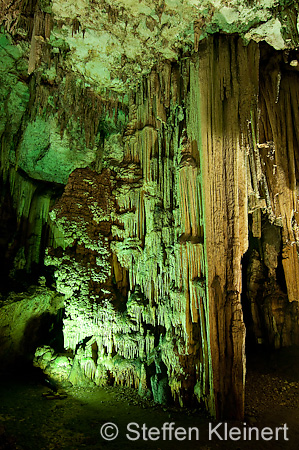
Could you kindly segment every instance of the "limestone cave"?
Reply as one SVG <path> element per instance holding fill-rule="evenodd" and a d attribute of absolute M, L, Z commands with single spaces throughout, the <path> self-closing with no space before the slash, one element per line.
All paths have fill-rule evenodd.
<path fill-rule="evenodd" d="M 252 449 L 252 441 L 247 438 L 208 440 L 208 422 L 279 427 L 288 422 L 289 439 L 256 439 L 255 449 L 297 449 L 299 410 L 299 6 L 298 0 L 0 0 L 0 426 L 0 450 L 111 449 L 181 449 Z M 122 430 L 120 440 L 107 443 L 99 431 L 107 421 L 120 424 L 139 421 L 196 424 L 203 433 L 183 444 L 163 436 L 133 444 Z"/>

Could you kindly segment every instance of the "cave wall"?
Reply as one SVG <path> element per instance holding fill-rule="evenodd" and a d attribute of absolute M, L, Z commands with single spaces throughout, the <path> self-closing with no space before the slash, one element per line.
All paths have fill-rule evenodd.
<path fill-rule="evenodd" d="M 0 55 L 2 63 L 0 73 L 1 89 L 0 94 L 1 178 L 2 182 L 1 197 L 1 205 L 10 204 L 12 211 L 8 213 L 8 207 L 4 206 L 3 214 L 7 216 L 7 220 L 16 222 L 12 235 L 3 242 L 3 252 L 6 256 L 5 279 L 9 272 L 25 268 L 29 274 L 34 264 L 43 265 L 45 248 L 49 242 L 59 240 L 59 235 L 55 235 L 56 230 L 49 219 L 49 212 L 56 199 L 60 197 L 70 174 L 75 168 L 90 166 L 97 169 L 101 165 L 103 140 L 105 135 L 116 131 L 121 132 L 126 121 L 127 107 L 117 95 L 112 93 L 108 97 L 96 94 L 79 78 L 73 73 L 64 70 L 63 61 L 70 48 L 60 43 L 50 46 L 47 41 L 51 28 L 51 15 L 38 9 L 34 15 L 31 10 L 28 6 L 19 20 L 30 35 L 36 29 L 39 45 L 38 49 L 24 40 L 14 39 L 3 30 L 0 34 Z M 33 58 L 37 62 L 34 74 L 28 65 Z"/>
<path fill-rule="evenodd" d="M 295 177 L 295 165 L 285 164 L 286 139 L 279 136 L 273 139 L 274 122 L 266 135 L 266 125 L 270 115 L 278 103 L 277 76 L 272 84 L 276 90 L 267 98 L 271 105 L 264 107 L 269 81 L 265 89 L 264 54 L 256 43 L 245 47 L 239 38 L 218 37 L 200 44 L 198 54 L 177 64 L 166 64 L 153 71 L 130 101 L 129 122 L 123 136 L 113 133 L 104 141 L 102 181 L 87 169 L 73 172 L 64 195 L 51 214 L 64 235 L 70 240 L 64 257 L 49 248 L 47 263 L 57 265 L 58 290 L 66 295 L 65 346 L 74 350 L 88 337 L 89 341 L 84 355 L 87 373 L 98 383 L 112 379 L 116 382 L 133 384 L 146 391 L 167 378 L 173 397 L 183 405 L 194 396 L 211 411 L 219 416 L 242 417 L 244 405 L 245 359 L 245 329 L 241 302 L 242 280 L 242 258 L 246 252 L 253 253 L 248 234 L 259 240 L 260 256 L 263 274 L 263 299 L 249 288 L 253 280 L 248 276 L 246 289 L 257 341 L 259 334 L 259 323 L 263 323 L 264 341 L 277 347 L 297 343 L 297 310 L 296 291 L 298 284 L 296 273 L 298 265 L 294 219 L 297 197 L 294 183 L 289 185 L 289 180 Z M 284 86 L 289 86 L 288 73 L 297 79 L 289 60 L 281 62 L 284 82 L 279 87 L 283 99 Z M 285 219 L 276 205 L 277 189 L 284 193 L 279 206 L 285 211 Z M 280 189 L 273 168 L 276 161 L 281 170 Z M 288 159 L 295 158 L 296 147 L 287 146 Z M 96 343 L 98 359 L 92 358 L 92 346 Z M 254 257 L 245 270 L 254 271 Z M 292 140 L 294 131 L 292 118 L 289 132 Z M 293 245 L 282 237 L 291 234 Z M 98 253 L 104 256 L 94 262 Z M 87 193 L 88 201 L 80 199 Z M 290 108 L 287 100 L 283 108 Z M 269 227 L 276 230 L 269 235 Z M 88 255 L 86 263 L 81 256 Z M 164 375 L 161 364 L 167 368 Z"/>
<path fill-rule="evenodd" d="M 41 285 L 30 288 L 27 292 L 16 293 L 11 291 L 5 299 L 0 298 L 0 357 L 1 363 L 0 376 L 7 376 L 7 373 L 15 374 L 16 368 L 23 375 L 27 367 L 31 367 L 37 346 L 42 346 L 46 343 L 52 346 L 58 351 L 62 351 L 63 340 L 62 338 L 61 327 L 57 319 L 61 316 L 64 305 L 64 298 L 52 289 Z"/>
<path fill-rule="evenodd" d="M 251 323 L 249 333 L 253 332 L 254 340 L 278 348 L 291 345 L 298 345 L 298 249 L 298 188 L 298 114 L 297 110 L 298 88 L 297 54 L 291 51 L 281 52 L 273 52 L 270 47 L 261 46 L 259 101 L 258 121 L 255 118 L 256 134 L 254 138 L 254 151 L 250 160 L 250 171 L 251 181 L 248 200 L 250 217 L 249 228 L 250 238 L 249 259 L 246 263 L 247 279 L 244 286 L 244 293 L 251 306 Z"/>
<path fill-rule="evenodd" d="M 103 169 L 100 175 L 88 169 L 77 169 L 70 177 L 63 196 L 51 212 L 51 217 L 65 238 L 64 250 L 49 248 L 46 264 L 56 265 L 57 290 L 66 295 L 66 317 L 64 321 L 65 346 L 74 351 L 88 337 L 90 352 L 95 342 L 99 356 L 95 362 L 90 353 L 86 368 L 90 374 L 90 364 L 94 366 L 92 376 L 96 383 L 103 383 L 112 376 L 116 382 L 128 382 L 149 390 L 155 379 L 163 383 L 161 364 L 166 367 L 166 376 L 174 398 L 182 405 L 196 396 L 213 414 L 242 418 L 244 405 L 245 360 L 245 332 L 241 304 L 241 257 L 247 249 L 247 153 L 249 143 L 247 123 L 257 108 L 259 49 L 255 43 L 245 48 L 238 38 L 217 37 L 201 44 L 197 54 L 176 64 L 166 64 L 154 70 L 130 100 L 129 121 L 123 137 L 113 133 L 104 143 Z M 153 361 L 157 367 L 151 375 Z"/>
<path fill-rule="evenodd" d="M 1 217 L 14 228 L 0 240 L 5 269 L 4 286 L 7 276 L 11 281 L 6 290 L 26 288 L 26 283 L 17 281 L 33 273 L 34 265 L 40 266 L 35 281 L 45 273 L 51 290 L 63 295 L 65 312 L 63 322 L 64 346 L 71 375 L 64 369 L 63 376 L 76 380 L 74 366 L 97 385 L 120 384 L 135 386 L 142 395 L 152 395 L 160 404 L 172 400 L 181 405 L 200 402 L 213 416 L 242 419 L 244 412 L 245 364 L 245 326 L 253 341 L 279 347 L 298 343 L 298 265 L 297 182 L 298 56 L 295 50 L 297 32 L 293 25 L 296 9 L 278 8 L 270 19 L 277 41 L 261 34 L 257 40 L 264 38 L 275 47 L 282 37 L 275 32 L 279 16 L 285 25 L 284 36 L 290 40 L 290 50 L 276 51 L 265 43 L 248 42 L 255 34 L 242 27 L 242 35 L 213 34 L 217 31 L 241 32 L 234 23 L 221 20 L 213 8 L 193 24 L 193 42 L 180 48 L 177 58 L 161 59 L 126 92 L 91 84 L 81 67 L 74 73 L 74 38 L 83 46 L 83 23 L 55 20 L 48 4 L 20 3 L 21 16 L 8 5 L 4 16 L 6 29 L 15 34 L 14 39 L 2 31 L 0 53 L 5 63 L 1 69 Z M 37 351 L 36 364 L 61 378 L 55 365 L 53 353 L 48 347 Z M 108 26 L 112 34 L 118 15 L 110 12 Z M 88 51 L 88 63 L 93 60 L 93 48 Z M 20 300 L 12 302 L 12 312 Z M 66 22 L 71 26 L 66 34 Z"/>

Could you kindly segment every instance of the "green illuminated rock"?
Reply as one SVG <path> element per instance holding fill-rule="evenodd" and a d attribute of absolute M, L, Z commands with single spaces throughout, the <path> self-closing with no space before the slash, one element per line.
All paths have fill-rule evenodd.
<path fill-rule="evenodd" d="M 299 343 L 298 313 L 299 267 L 297 250 L 299 238 L 298 194 L 298 66 L 298 3 L 270 0 L 258 1 L 140 0 L 98 1 L 45 0 L 40 2 L 12 2 L 0 9 L 3 31 L 0 37 L 0 117 L 2 189 L 1 198 L 3 281 L 42 272 L 51 277 L 57 291 L 64 296 L 63 336 L 66 354 L 58 355 L 41 341 L 34 360 L 49 376 L 77 384 L 116 384 L 132 386 L 161 403 L 174 401 L 182 406 L 196 401 L 219 418 L 243 419 L 245 379 L 245 330 L 253 341 L 268 343 L 276 347 Z M 7 345 L 13 338 L 8 336 L 3 347 L 8 355 Z M 52 305 L 41 297 L 49 312 Z"/>
<path fill-rule="evenodd" d="M 61 137 L 60 130 L 54 117 L 50 117 L 43 119 L 38 116 L 34 122 L 30 122 L 27 126 L 17 152 L 17 165 L 28 174 L 31 178 L 51 182 L 66 184 L 69 175 L 75 168 L 88 165 L 96 159 L 96 149 L 90 150 L 84 146 L 79 150 L 70 139 L 65 135 Z"/>
<path fill-rule="evenodd" d="M 3 374 L 6 368 L 15 364 L 20 365 L 33 359 L 36 347 L 40 345 L 43 340 L 51 338 L 50 330 L 60 309 L 63 308 L 63 297 L 54 291 L 44 287 L 36 287 L 30 291 L 32 292 L 12 293 L 4 300 L 0 300 L 0 340 L 1 344 L 0 349 L 1 373 Z"/>

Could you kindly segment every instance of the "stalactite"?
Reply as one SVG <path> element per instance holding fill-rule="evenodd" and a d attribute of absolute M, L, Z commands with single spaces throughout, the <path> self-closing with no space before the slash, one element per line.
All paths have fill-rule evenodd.
<path fill-rule="evenodd" d="M 192 116 L 193 130 L 200 122 L 200 153 L 203 200 L 205 258 L 204 262 L 208 296 L 207 338 L 210 342 L 213 373 L 213 390 L 215 398 L 217 415 L 243 416 L 244 401 L 245 331 L 240 298 L 241 290 L 241 258 L 248 246 L 246 230 L 247 218 L 245 155 L 241 145 L 241 132 L 246 135 L 246 123 L 250 118 L 250 111 L 256 97 L 258 68 L 256 54 L 257 48 L 253 45 L 246 49 L 237 41 L 221 38 L 216 41 L 210 40 L 208 46 L 201 52 L 201 64 L 191 64 L 192 89 L 190 110 L 194 112 Z M 246 77 L 247 93 L 239 91 L 241 77 Z M 252 78 L 248 80 L 245 63 L 249 65 Z M 227 336 L 227 330 L 231 326 L 232 334 Z M 231 375 L 227 378 L 222 375 L 225 371 Z M 207 81 L 212 79 L 214 84 L 207 85 Z M 240 79 L 234 78 L 238 70 Z M 218 342 L 211 337 L 218 335 Z M 224 352 L 226 355 L 224 367 Z M 230 401 L 227 396 L 229 391 Z"/>
<path fill-rule="evenodd" d="M 26 239 L 26 251 L 24 255 L 26 262 L 25 268 L 29 273 L 33 263 L 41 264 L 41 256 L 46 243 L 43 236 L 46 228 L 51 227 L 51 222 L 49 216 L 49 212 L 55 200 L 55 193 L 45 190 L 42 196 L 40 193 L 40 187 L 38 183 L 22 175 L 15 170 L 11 168 L 9 175 L 10 194 L 12 199 L 12 203 L 17 217 L 17 226 L 18 230 L 25 229 L 23 239 Z M 54 232 L 52 240 L 54 246 L 57 245 Z"/>
<path fill-rule="evenodd" d="M 173 398 L 181 405 L 194 397 L 214 415 L 243 419 L 244 410 L 245 332 L 241 302 L 242 278 L 242 259 L 248 247 L 248 226 L 255 239 L 265 239 L 264 217 L 282 229 L 284 269 L 291 300 L 296 288 L 291 286 L 290 264 L 297 256 L 296 243 L 296 168 L 293 162 L 298 140 L 293 135 L 292 114 L 298 115 L 287 89 L 282 72 L 277 103 L 277 84 L 272 80 L 264 86 L 259 80 L 260 46 L 252 43 L 245 47 L 237 37 L 218 36 L 196 44 L 199 51 L 191 58 L 182 58 L 179 63 L 158 64 L 130 97 L 123 137 L 118 127 L 103 135 L 102 155 L 98 173 L 90 169 L 79 169 L 71 174 L 64 194 L 51 213 L 53 245 L 48 250 L 47 263 L 56 266 L 56 288 L 66 296 L 64 325 L 65 347 L 76 351 L 85 375 L 100 385 L 112 380 L 117 384 L 146 388 L 151 364 L 164 364 Z M 106 106 L 103 98 L 87 92 L 68 74 L 65 78 L 64 97 L 56 103 L 61 115 L 61 131 L 67 128 L 73 112 L 63 110 L 74 102 L 74 112 L 82 117 L 81 124 L 87 144 L 93 143 L 100 125 L 99 114 L 115 115 L 120 106 L 112 98 Z M 266 306 L 268 322 L 274 324 L 270 335 L 273 342 L 285 342 L 283 327 L 269 301 Z M 89 350 L 81 353 L 86 338 L 91 336 L 98 349 L 98 359 L 94 360 Z M 275 274 L 276 266 L 270 262 L 274 249 L 263 249 L 269 273 Z M 278 119 L 287 105 L 287 138 Z M 284 195 L 279 192 L 290 174 L 290 188 Z M 83 115 L 81 97 L 84 92 L 88 104 Z M 258 267 L 263 264 L 251 255 L 250 263 Z M 256 274 L 248 271 L 252 289 Z M 252 303 L 252 311 L 257 317 L 257 304 Z"/>
<path fill-rule="evenodd" d="M 50 14 L 45 13 L 37 9 L 34 14 L 32 35 L 31 40 L 31 46 L 29 58 L 28 70 L 28 74 L 34 73 L 35 69 L 39 67 L 42 61 L 43 55 L 47 44 L 46 40 L 49 39 L 51 32 L 53 24 L 52 18 Z"/>
<path fill-rule="evenodd" d="M 275 76 L 275 71 L 265 73 L 261 90 L 263 120 L 265 141 L 269 141 L 273 139 L 273 145 L 275 146 L 274 159 L 265 158 L 264 163 L 266 171 L 266 182 L 267 186 L 271 186 L 271 197 L 270 199 L 273 210 L 273 214 L 276 219 L 281 218 L 282 222 L 283 242 L 283 264 L 288 293 L 289 301 L 297 301 L 299 294 L 299 287 L 297 282 L 299 274 L 299 265 L 296 246 L 290 244 L 296 241 L 293 230 L 291 225 L 292 221 L 293 211 L 297 210 L 296 178 L 295 155 L 297 151 L 298 143 L 298 137 L 293 124 L 294 120 L 298 120 L 298 116 L 294 104 L 294 100 L 298 95 L 295 82 L 291 79 L 296 75 L 286 70 L 280 79 L 280 95 L 277 101 L 277 94 L 273 79 Z M 279 60 L 274 60 L 274 64 L 279 68 Z M 275 173 L 273 177 L 273 168 L 275 165 Z M 286 127 L 280 122 L 285 121 Z M 263 119 L 266 115 L 268 122 Z"/>

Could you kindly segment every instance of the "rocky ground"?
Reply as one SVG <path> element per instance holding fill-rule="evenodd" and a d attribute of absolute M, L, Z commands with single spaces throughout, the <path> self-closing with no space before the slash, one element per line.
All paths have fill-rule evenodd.
<path fill-rule="evenodd" d="M 167 450 L 180 448 L 205 450 L 220 449 L 272 449 L 297 449 L 299 434 L 298 428 L 299 414 L 299 349 L 289 349 L 273 353 L 260 353 L 248 358 L 246 401 L 246 426 L 269 427 L 275 428 L 287 424 L 287 442 L 281 430 L 278 441 L 227 441 L 218 439 L 214 433 L 212 441 L 208 434 L 209 426 L 217 425 L 201 411 L 157 406 L 149 400 L 142 400 L 134 390 L 119 387 L 95 388 L 73 388 L 58 389 L 58 394 L 50 390 L 34 372 L 22 377 L 11 377 L 1 382 L 0 393 L 0 450 L 76 450 L 86 449 L 90 450 L 143 449 Z M 149 438 L 148 429 L 155 426 L 161 431 L 162 423 L 175 422 L 175 427 L 197 427 L 198 437 L 194 431 L 191 440 L 170 440 L 168 433 L 166 439 L 154 440 Z M 108 422 L 114 422 L 119 429 L 119 435 L 115 440 L 105 441 L 101 435 L 102 426 Z M 129 440 L 126 434 L 135 439 L 143 424 L 146 424 L 145 436 L 147 440 Z M 243 428 L 243 424 L 232 422 L 227 425 Z M 127 427 L 129 423 L 135 423 L 139 425 L 131 425 L 131 432 Z M 223 428 L 217 429 L 223 438 Z M 113 430 L 107 429 L 108 434 Z"/>

